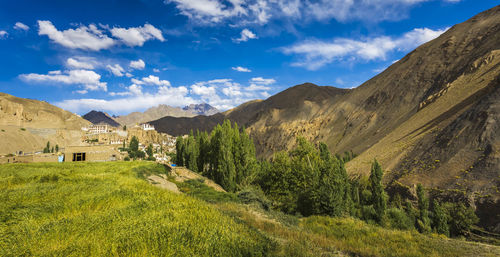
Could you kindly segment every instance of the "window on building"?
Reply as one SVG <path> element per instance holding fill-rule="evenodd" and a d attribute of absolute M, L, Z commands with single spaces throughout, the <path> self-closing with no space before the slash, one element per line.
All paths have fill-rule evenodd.
<path fill-rule="evenodd" d="M 73 161 L 85 161 L 86 159 L 86 153 L 73 153 Z"/>

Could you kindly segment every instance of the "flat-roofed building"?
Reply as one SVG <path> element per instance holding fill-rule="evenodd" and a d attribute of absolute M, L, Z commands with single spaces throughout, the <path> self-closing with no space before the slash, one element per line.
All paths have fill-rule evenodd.
<path fill-rule="evenodd" d="M 93 145 L 89 146 L 69 146 L 65 148 L 64 154 L 65 156 L 64 161 L 69 162 L 86 161 L 93 162 L 114 161 L 123 159 L 121 153 L 116 149 L 116 145 Z"/>

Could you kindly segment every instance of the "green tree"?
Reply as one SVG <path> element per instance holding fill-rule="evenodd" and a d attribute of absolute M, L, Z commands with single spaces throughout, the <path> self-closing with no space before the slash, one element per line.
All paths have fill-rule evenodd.
<path fill-rule="evenodd" d="M 50 151 L 50 142 L 48 141 L 45 148 L 43 149 L 43 153 L 49 153 Z"/>
<path fill-rule="evenodd" d="M 153 148 L 152 144 L 149 144 L 147 148 L 146 147 L 146 152 L 148 160 L 150 160 L 154 161 L 155 159 L 153 155 Z"/>
<path fill-rule="evenodd" d="M 198 147 L 195 139 L 193 133 L 192 129 L 185 143 L 184 152 L 183 154 L 185 159 L 184 163 L 187 168 L 192 170 L 196 172 L 198 171 L 198 165 L 197 161 L 198 155 Z"/>
<path fill-rule="evenodd" d="M 125 124 L 123 127 L 124 132 L 125 131 L 127 130 L 127 126 Z"/>
<path fill-rule="evenodd" d="M 59 152 L 59 147 L 57 143 L 55 147 L 55 152 Z"/>
<path fill-rule="evenodd" d="M 375 159 L 372 165 L 371 172 L 369 179 L 370 183 L 370 187 L 372 195 L 372 202 L 376 215 L 376 221 L 380 223 L 382 222 L 387 206 L 387 196 L 384 190 L 382 183 L 383 171 L 380 165 L 376 159 Z"/>
<path fill-rule="evenodd" d="M 207 171 L 207 164 L 209 163 L 210 153 L 210 143 L 207 132 L 201 132 L 197 131 L 197 136 L 196 138 L 198 147 L 198 151 L 199 153 L 197 161 L 198 171 L 199 172 L 203 174 Z"/>
<path fill-rule="evenodd" d="M 445 209 L 440 205 L 438 201 L 434 199 L 433 202 L 433 224 L 434 230 L 436 233 L 443 234 L 447 236 L 449 236 L 449 227 L 448 222 L 449 218 L 447 213 Z"/>
<path fill-rule="evenodd" d="M 143 152 L 141 151 L 139 151 L 139 141 L 137 137 L 135 136 L 133 136 L 130 141 L 128 151 L 129 157 L 133 159 L 139 158 L 143 157 Z"/>
<path fill-rule="evenodd" d="M 429 215 L 428 211 L 429 207 L 429 201 L 426 195 L 425 196 L 425 191 L 422 185 L 418 183 L 417 188 L 418 207 L 419 211 L 419 217 L 417 220 L 417 229 L 422 233 L 426 233 L 430 232 L 431 229 Z"/>
<path fill-rule="evenodd" d="M 176 140 L 176 164 L 180 166 L 184 166 L 184 162 L 183 151 L 184 146 L 183 137 L 179 136 L 178 136 Z"/>
<path fill-rule="evenodd" d="M 469 233 L 470 229 L 473 225 L 479 221 L 479 219 L 474 212 L 473 208 L 465 206 L 465 204 L 461 203 L 445 203 L 444 206 L 450 216 L 449 219 L 449 225 L 450 235 L 453 236 L 466 235 Z"/>

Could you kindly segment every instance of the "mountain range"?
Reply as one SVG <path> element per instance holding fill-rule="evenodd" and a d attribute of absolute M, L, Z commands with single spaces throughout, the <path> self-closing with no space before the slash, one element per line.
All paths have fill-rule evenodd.
<path fill-rule="evenodd" d="M 208 104 L 204 103 L 202 104 L 193 104 L 186 106 L 182 108 L 178 107 L 174 107 L 167 105 L 163 105 L 163 104 L 150 108 L 143 112 L 133 112 L 127 115 L 114 117 L 114 119 L 121 124 L 129 126 L 142 123 L 147 122 L 161 118 L 166 116 L 177 117 L 193 117 L 199 115 L 212 115 L 220 112 L 215 108 Z"/>
<path fill-rule="evenodd" d="M 333 152 L 341 154 L 346 151 L 353 151 L 358 156 L 345 165 L 350 176 L 363 176 L 368 174 L 373 160 L 377 159 L 385 169 L 384 181 L 392 195 L 398 193 L 410 199 L 415 196 L 415 185 L 421 183 L 435 197 L 465 200 L 474 205 L 481 220 L 480 225 L 492 231 L 500 231 L 500 5 L 451 28 L 439 37 L 422 45 L 376 76 L 354 89 L 342 89 L 305 83 L 292 87 L 265 100 L 257 100 L 245 103 L 233 109 L 220 113 L 207 105 L 176 108 L 163 105 L 151 108 L 142 113 L 133 113 L 113 118 L 104 113 L 92 112 L 87 117 L 94 123 L 106 122 L 110 119 L 118 124 L 127 125 L 149 121 L 159 131 L 174 135 L 185 135 L 191 130 L 209 130 L 226 119 L 236 122 L 247 129 L 255 143 L 259 158 L 271 158 L 274 153 L 292 148 L 298 135 L 313 141 L 327 143 Z M 11 152 L 20 149 L 34 149 L 41 146 L 50 138 L 62 143 L 71 139 L 71 132 L 91 123 L 78 116 L 44 102 L 18 98 L 0 93 L 0 123 L 2 139 L 7 138 L 0 152 Z"/>
<path fill-rule="evenodd" d="M 439 37 L 422 45 L 376 76 L 354 89 L 341 89 L 330 87 L 321 87 L 308 83 L 292 87 L 265 100 L 249 102 L 226 112 L 210 116 L 186 118 L 166 117 L 150 122 L 160 131 L 175 135 L 187 134 L 191 129 L 208 130 L 226 118 L 246 127 L 255 142 L 258 155 L 262 158 L 269 158 L 277 151 L 291 149 L 297 136 L 302 136 L 315 142 L 326 142 L 333 152 L 354 151 L 358 156 L 347 164 L 347 170 L 352 176 L 367 175 L 373 160 L 377 159 L 386 169 L 385 182 L 391 191 L 411 197 L 415 195 L 415 184 L 421 183 L 438 197 L 463 198 L 476 205 L 483 226 L 493 230 L 500 231 L 500 105 L 500 5 L 451 28 Z"/>

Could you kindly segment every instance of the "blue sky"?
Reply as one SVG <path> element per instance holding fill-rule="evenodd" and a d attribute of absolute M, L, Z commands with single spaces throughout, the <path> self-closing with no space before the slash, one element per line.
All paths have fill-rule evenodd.
<path fill-rule="evenodd" d="M 448 28 L 496 5 L 498 1 L 486 0 L 234 0 L 185 0 L 35 1 L 0 1 L 0 91 L 20 97 L 43 100 L 81 115 L 93 109 L 120 115 L 135 111 L 141 111 L 159 104 L 182 106 L 193 103 L 206 102 L 224 111 L 251 99 L 264 99 L 289 87 L 306 82 L 346 88 L 355 87 L 374 76 L 419 45 L 438 36 Z"/>

